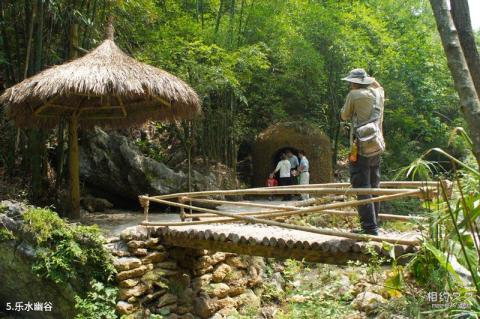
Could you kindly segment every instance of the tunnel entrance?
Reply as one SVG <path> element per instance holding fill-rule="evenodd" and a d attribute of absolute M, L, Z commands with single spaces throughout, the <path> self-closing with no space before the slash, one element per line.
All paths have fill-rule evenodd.
<path fill-rule="evenodd" d="M 269 175 L 274 169 L 280 159 L 281 154 L 290 148 L 294 154 L 298 156 L 298 151 L 303 149 L 310 164 L 310 183 L 327 183 L 332 181 L 332 151 L 330 141 L 328 137 L 317 126 L 302 122 L 288 122 L 286 123 L 278 123 L 269 127 L 258 135 L 253 146 L 252 153 L 252 185 L 256 187 L 260 187 L 264 186 Z"/>

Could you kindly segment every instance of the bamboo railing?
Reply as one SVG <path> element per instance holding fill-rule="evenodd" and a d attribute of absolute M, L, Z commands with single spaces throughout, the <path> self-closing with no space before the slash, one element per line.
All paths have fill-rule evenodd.
<path fill-rule="evenodd" d="M 347 238 L 360 241 L 367 241 L 386 242 L 404 245 L 418 245 L 419 241 L 415 239 L 398 239 L 380 236 L 374 236 L 306 226 L 294 225 L 276 220 L 292 216 L 324 214 L 343 216 L 356 216 L 355 212 L 338 210 L 344 208 L 411 197 L 415 197 L 424 200 L 431 200 L 440 194 L 440 188 L 446 189 L 451 194 L 451 185 L 450 181 L 434 182 L 387 181 L 380 184 L 380 188 L 351 188 L 349 183 L 336 183 L 284 186 L 264 188 L 255 188 L 235 190 L 220 190 L 180 193 L 157 196 L 139 195 L 140 203 L 144 210 L 144 220 L 140 225 L 147 226 L 166 227 L 221 223 L 253 223 L 279 227 L 313 233 Z M 311 194 L 315 198 L 292 205 L 280 205 L 235 201 L 229 201 L 222 199 L 212 199 L 212 196 L 265 196 L 295 194 Z M 179 207 L 181 222 L 149 222 L 149 206 L 151 202 L 172 207 Z M 199 206 L 202 205 L 231 205 L 244 208 L 259 208 L 254 211 L 226 212 Z M 380 214 L 379 218 L 386 220 L 409 221 L 425 221 L 425 217 L 387 214 Z M 335 201 L 339 195 L 343 198 L 359 195 L 373 195 L 370 199 Z M 185 210 L 191 211 L 187 214 Z"/>

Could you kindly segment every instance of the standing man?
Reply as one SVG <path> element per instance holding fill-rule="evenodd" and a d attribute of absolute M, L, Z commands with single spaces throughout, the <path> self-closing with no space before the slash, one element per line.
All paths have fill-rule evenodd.
<path fill-rule="evenodd" d="M 275 173 L 279 172 L 279 185 L 282 186 L 286 186 L 291 185 L 291 167 L 290 162 L 285 154 L 281 154 L 281 159 L 278 163 L 274 171 L 270 174 L 270 178 L 274 177 Z M 291 199 L 291 195 L 288 194 L 283 196 L 283 201 L 287 201 Z"/>
<path fill-rule="evenodd" d="M 294 185 L 298 184 L 296 180 L 297 173 L 297 169 L 299 165 L 299 161 L 297 156 L 293 154 L 292 150 L 288 149 L 286 152 L 286 154 L 291 166 L 291 177 L 292 179 L 291 184 Z"/>
<path fill-rule="evenodd" d="M 304 150 L 303 150 L 298 151 L 298 152 L 300 160 L 298 170 L 300 178 L 299 183 L 301 185 L 308 185 L 309 183 L 309 176 L 310 178 L 309 169 L 309 162 L 305 155 L 306 155 Z M 309 199 L 309 195 L 308 193 L 306 194 L 301 194 L 302 201 L 303 200 Z"/>
<path fill-rule="evenodd" d="M 350 83 L 351 90 L 347 96 L 345 104 L 341 111 L 341 116 L 342 120 L 350 120 L 352 124 L 350 139 L 353 152 L 350 157 L 349 169 L 351 182 L 353 188 L 378 188 L 380 181 L 380 155 L 383 151 L 385 147 L 383 140 L 382 130 L 384 103 L 384 91 L 380 84 L 372 77 L 369 76 L 364 69 L 353 69 L 348 76 L 342 79 Z M 374 235 L 378 235 L 378 216 L 380 207 L 379 203 L 371 203 L 357 207 L 361 225 L 361 230 L 353 230 L 353 232 Z M 372 195 L 357 195 L 359 200 L 372 198 Z"/>

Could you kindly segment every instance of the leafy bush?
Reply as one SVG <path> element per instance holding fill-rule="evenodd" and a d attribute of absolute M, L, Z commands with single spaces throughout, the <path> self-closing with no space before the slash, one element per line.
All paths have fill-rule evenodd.
<path fill-rule="evenodd" d="M 39 276 L 49 279 L 58 284 L 71 284 L 79 294 L 75 296 L 77 314 L 76 319 L 105 319 L 116 318 L 115 311 L 115 305 L 117 289 L 108 285 L 116 271 L 112 262 L 112 257 L 104 245 L 104 240 L 96 226 L 85 226 L 74 224 L 70 224 L 61 219 L 57 214 L 49 209 L 32 208 L 23 214 L 24 224 L 23 229 L 25 233 L 31 236 L 32 243 L 36 246 L 37 254 L 32 270 Z"/>
<path fill-rule="evenodd" d="M 75 307 L 78 312 L 75 319 L 113 319 L 117 318 L 115 311 L 116 298 L 117 294 L 117 288 L 107 287 L 102 283 L 92 280 L 90 284 L 92 288 L 84 299 L 76 295 L 75 299 L 76 303 Z"/>
<path fill-rule="evenodd" d="M 97 227 L 68 224 L 54 212 L 48 209 L 32 208 L 23 215 L 25 232 L 32 234 L 34 242 L 37 246 L 37 257 L 33 267 L 34 272 L 43 277 L 48 278 L 57 283 L 73 282 L 82 285 L 86 285 L 92 280 L 107 282 L 111 280 L 115 272 L 110 254 L 104 246 L 104 241 Z"/>
<path fill-rule="evenodd" d="M 0 227 L 0 242 L 2 241 L 6 241 L 14 239 L 15 237 L 12 231 L 11 231 L 5 227 L 1 226 Z"/>

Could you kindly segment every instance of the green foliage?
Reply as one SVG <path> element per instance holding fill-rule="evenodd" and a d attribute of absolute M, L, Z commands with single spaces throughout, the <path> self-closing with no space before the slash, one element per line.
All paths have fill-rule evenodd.
<path fill-rule="evenodd" d="M 227 314 L 227 318 L 234 319 L 249 319 L 258 317 L 259 309 L 259 308 L 253 305 L 246 305 L 238 312 L 232 309 L 231 313 Z"/>
<path fill-rule="evenodd" d="M 367 245 L 367 251 L 370 256 L 370 258 L 367 267 L 367 274 L 370 278 L 370 282 L 376 283 L 378 278 L 377 277 L 380 271 L 382 265 L 385 261 L 385 257 L 380 257 L 378 252 L 375 249 L 373 245 Z"/>
<path fill-rule="evenodd" d="M 0 226 L 0 242 L 2 241 L 6 241 L 15 239 L 15 236 L 12 231 L 11 231 L 5 227 L 4 226 Z"/>
<path fill-rule="evenodd" d="M 304 264 L 302 262 L 292 259 L 287 259 L 285 262 L 285 268 L 283 272 L 287 280 L 293 280 L 297 274 L 299 274 L 302 269 L 304 268 Z"/>
<path fill-rule="evenodd" d="M 76 304 L 75 305 L 77 312 L 75 319 L 113 319 L 117 318 L 115 309 L 117 293 L 118 289 L 113 287 L 107 287 L 102 283 L 94 280 L 90 282 L 91 290 L 87 293 L 85 299 L 78 296 L 75 297 Z"/>
<path fill-rule="evenodd" d="M 480 176 L 479 169 L 474 162 L 465 163 L 440 148 L 433 148 L 424 153 L 422 157 L 432 152 L 436 152 L 449 160 L 453 167 L 460 167 L 455 178 L 457 186 L 454 190 L 451 199 L 447 195 L 446 190 L 442 188 L 441 198 L 432 203 L 428 203 L 431 209 L 428 233 L 425 237 L 421 249 L 408 265 L 417 281 L 429 291 L 444 291 L 457 294 L 468 307 L 460 307 L 458 302 L 452 301 L 452 305 L 447 305 L 443 308 L 435 311 L 435 313 L 447 313 L 452 315 L 468 317 L 475 312 L 478 317 L 478 300 L 467 293 L 473 291 L 478 295 L 480 291 L 480 279 L 479 266 L 480 252 L 478 238 L 478 219 L 480 215 L 480 193 L 478 187 L 480 183 Z M 454 128 L 452 137 L 459 136 L 467 149 L 471 150 L 473 143 L 462 128 Z M 466 272 L 471 278 L 471 283 L 462 278 Z M 415 168 L 415 163 L 410 166 Z"/>
<path fill-rule="evenodd" d="M 289 308 L 286 312 L 282 312 L 274 318 L 283 319 L 291 319 L 298 318 L 302 319 L 319 318 L 344 318 L 353 313 L 351 307 L 346 303 L 340 303 L 336 301 L 330 300 L 316 300 L 312 298 L 307 301 L 303 303 L 292 303 Z"/>
<path fill-rule="evenodd" d="M 30 209 L 23 216 L 25 224 L 24 231 L 32 235 L 37 246 L 37 258 L 32 270 L 40 276 L 45 277 L 57 283 L 73 282 L 83 286 L 92 280 L 107 282 L 112 279 L 115 272 L 110 254 L 104 246 L 104 241 L 98 228 L 93 226 L 85 226 L 69 224 L 58 217 L 56 213 L 48 209 Z"/>
<path fill-rule="evenodd" d="M 280 309 L 275 318 L 289 319 L 298 318 L 343 318 L 356 312 L 352 308 L 350 304 L 353 297 L 349 291 L 349 287 L 345 286 L 345 273 L 362 276 L 358 271 L 359 267 L 355 267 L 355 269 L 344 269 L 329 265 L 311 264 L 312 268 L 300 268 L 296 265 L 289 268 L 296 271 L 294 278 L 287 283 L 287 289 L 282 299 L 278 299 L 271 300 L 280 304 Z"/>
<path fill-rule="evenodd" d="M 262 295 L 262 301 L 265 302 L 271 302 L 278 303 L 284 300 L 285 296 L 286 296 L 284 291 L 280 289 L 278 289 L 276 285 L 274 283 L 268 282 L 264 282 L 262 286 L 263 290 Z"/>
<path fill-rule="evenodd" d="M 147 140 L 141 139 L 140 140 L 136 140 L 136 144 L 139 148 L 142 153 L 147 156 L 159 162 L 166 162 L 168 152 L 162 148 L 157 144 L 152 143 Z"/>
<path fill-rule="evenodd" d="M 34 208 L 29 210 L 23 215 L 24 223 L 24 229 L 25 231 L 34 235 L 37 244 L 43 244 L 52 239 L 57 235 L 61 233 L 66 226 L 66 222 L 60 218 L 57 214 L 49 209 L 40 209 Z"/>
<path fill-rule="evenodd" d="M 4 226 L 5 225 L 0 224 L 0 242 L 2 241 L 6 241 L 10 240 L 15 239 L 15 236 L 12 231 L 11 231 Z M 0 204 L 0 214 L 2 214 L 6 208 L 6 207 Z"/>
<path fill-rule="evenodd" d="M 112 257 L 104 246 L 104 241 L 99 229 L 93 226 L 86 226 L 70 224 L 61 219 L 56 213 L 48 209 L 32 208 L 23 214 L 24 224 L 24 231 L 32 236 L 33 240 L 32 244 L 36 246 L 37 254 L 32 270 L 38 275 L 49 279 L 58 284 L 71 284 L 80 295 L 75 296 L 77 314 L 76 319 L 116 318 L 115 307 L 117 289 L 108 286 L 115 272 L 112 262 Z"/>

